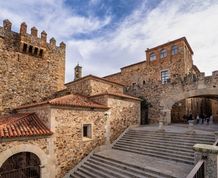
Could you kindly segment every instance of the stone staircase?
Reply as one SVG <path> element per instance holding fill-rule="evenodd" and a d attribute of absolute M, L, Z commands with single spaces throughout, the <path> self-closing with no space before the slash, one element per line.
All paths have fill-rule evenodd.
<path fill-rule="evenodd" d="M 214 135 L 196 134 L 172 133 L 174 132 L 159 132 L 140 130 L 135 130 L 130 130 L 120 139 L 117 142 L 112 148 L 115 149 L 131 152 L 139 154 L 151 156 L 174 161 L 181 162 L 188 164 L 194 164 L 194 153 L 192 149 L 193 145 L 197 143 L 208 144 L 213 144 L 215 140 Z"/>
<path fill-rule="evenodd" d="M 166 178 L 173 177 L 157 171 L 151 169 L 147 169 L 139 166 L 136 166 L 113 159 L 108 158 L 97 154 L 93 154 L 82 166 L 78 168 L 78 169 L 74 174 L 69 177 L 74 178 L 111 178 L 115 178 L 139 177 L 160 178 Z"/>
<path fill-rule="evenodd" d="M 72 172 L 68 174 L 65 178 L 127 178 L 166 178 L 187 177 L 174 174 L 172 173 L 177 171 L 175 165 L 180 168 L 180 172 L 185 172 L 185 168 L 190 168 L 186 171 L 185 175 L 193 168 L 194 164 L 194 153 L 192 149 L 193 145 L 197 143 L 213 144 L 215 140 L 214 135 L 202 134 L 191 134 L 171 132 L 161 132 L 149 131 L 141 129 L 130 129 L 112 145 L 112 149 L 107 154 L 99 152 L 91 154 L 83 163 Z M 161 169 L 163 164 L 168 164 L 168 167 L 172 169 L 172 171 L 165 171 L 166 166 Z M 147 159 L 147 164 L 142 162 Z M 153 166 L 157 163 L 157 167 Z"/>

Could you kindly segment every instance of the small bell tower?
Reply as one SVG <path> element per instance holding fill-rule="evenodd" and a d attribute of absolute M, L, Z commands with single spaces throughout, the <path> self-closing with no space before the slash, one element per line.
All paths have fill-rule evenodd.
<path fill-rule="evenodd" d="M 82 68 L 78 63 L 74 69 L 74 80 L 77 80 L 82 77 Z"/>

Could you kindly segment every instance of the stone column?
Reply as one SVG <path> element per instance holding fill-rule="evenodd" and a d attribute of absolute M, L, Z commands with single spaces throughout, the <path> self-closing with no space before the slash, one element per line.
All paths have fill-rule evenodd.
<path fill-rule="evenodd" d="M 165 109 L 161 110 L 161 113 L 165 113 L 165 116 L 161 119 L 165 120 L 163 122 L 168 125 L 169 124 L 171 123 L 171 109 Z"/>
<path fill-rule="evenodd" d="M 157 131 L 164 131 L 163 124 L 164 126 L 164 122 L 166 119 L 166 112 L 162 111 L 161 110 L 160 115 L 159 126 L 159 130 Z"/>
<path fill-rule="evenodd" d="M 205 178 L 217 178 L 218 174 L 218 146 L 202 144 L 195 144 L 193 148 L 195 151 L 195 156 L 196 162 L 200 159 L 204 159 L 205 161 Z"/>
<path fill-rule="evenodd" d="M 111 137 L 110 128 L 110 122 L 109 117 L 110 115 L 107 111 L 104 116 L 105 118 L 106 123 L 105 126 L 105 145 L 110 145 L 110 135 Z"/>

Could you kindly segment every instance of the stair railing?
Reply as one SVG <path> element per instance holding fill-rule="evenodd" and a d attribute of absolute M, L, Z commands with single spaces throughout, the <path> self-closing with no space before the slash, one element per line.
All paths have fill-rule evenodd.
<path fill-rule="evenodd" d="M 205 160 L 203 159 L 199 160 L 198 162 L 188 175 L 186 178 L 204 178 L 205 176 Z M 218 146 L 218 140 L 217 138 L 213 145 L 216 146 Z"/>
<path fill-rule="evenodd" d="M 199 160 L 198 162 L 188 175 L 186 178 L 204 178 L 205 177 L 204 164 L 204 160 Z"/>

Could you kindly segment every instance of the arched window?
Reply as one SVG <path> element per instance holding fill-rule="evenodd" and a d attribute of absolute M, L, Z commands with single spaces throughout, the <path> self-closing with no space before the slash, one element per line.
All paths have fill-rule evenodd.
<path fill-rule="evenodd" d="M 176 55 L 178 52 L 178 46 L 177 45 L 173 45 L 172 48 L 172 55 Z"/>
<path fill-rule="evenodd" d="M 40 178 L 40 161 L 37 155 L 34 154 L 29 152 L 22 152 L 14 155 L 7 159 L 3 164 L 0 169 L 0 177 L 5 178 L 13 177 L 14 178 L 19 178 L 23 177 L 28 178 Z"/>
<path fill-rule="evenodd" d="M 152 52 L 150 55 L 150 61 L 152 61 L 156 60 L 156 56 L 155 53 Z"/>
<path fill-rule="evenodd" d="M 167 52 L 166 49 L 162 49 L 160 52 L 160 57 L 161 59 L 166 57 L 167 56 Z"/>

